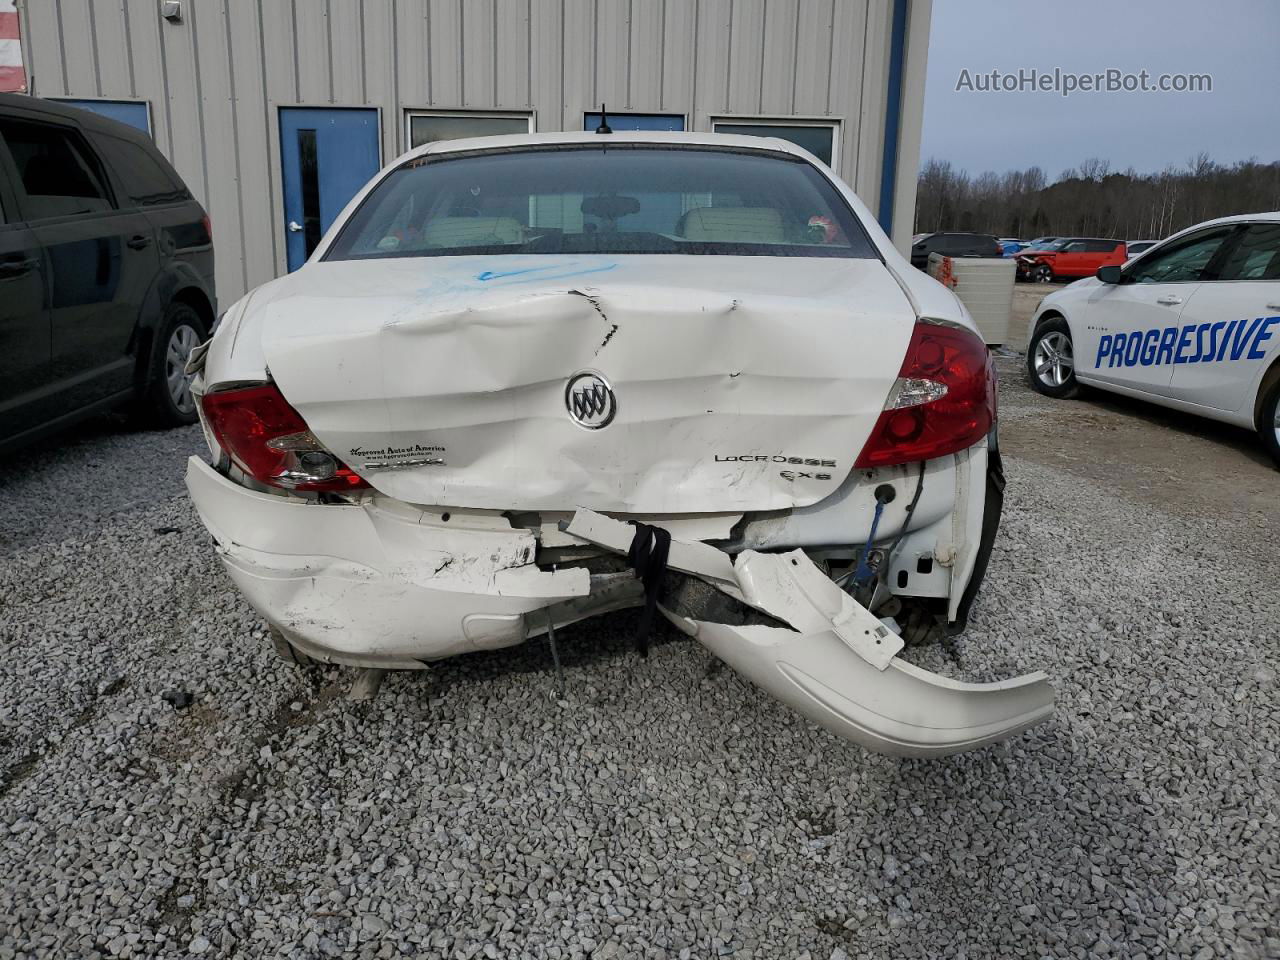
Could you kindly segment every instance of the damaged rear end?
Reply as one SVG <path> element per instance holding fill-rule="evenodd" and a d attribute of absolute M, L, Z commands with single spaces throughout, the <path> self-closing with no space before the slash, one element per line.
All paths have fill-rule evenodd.
<path fill-rule="evenodd" d="M 1008 737 L 1049 716 L 1053 693 L 1041 674 L 997 684 L 963 684 L 901 661 L 902 633 L 928 635 L 962 628 L 985 565 L 999 515 L 999 460 L 994 448 L 995 380 L 984 348 L 959 307 L 930 311 L 887 259 L 897 257 L 851 195 L 796 152 L 703 145 L 679 150 L 635 136 L 597 145 L 427 152 L 385 173 L 355 201 L 303 270 L 259 289 L 232 309 L 198 365 L 195 387 L 214 463 L 191 459 L 187 486 L 233 581 L 293 649 L 324 662 L 409 669 L 458 653 L 509 646 L 593 615 L 649 603 L 753 682 L 837 734 L 886 753 L 949 754 Z M 636 542 L 656 529 L 666 559 L 637 562 Z"/>

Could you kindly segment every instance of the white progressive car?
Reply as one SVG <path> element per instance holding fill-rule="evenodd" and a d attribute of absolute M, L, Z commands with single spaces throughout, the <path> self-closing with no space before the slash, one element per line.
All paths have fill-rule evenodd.
<path fill-rule="evenodd" d="M 1108 267 L 1045 298 L 1029 323 L 1028 374 L 1032 388 L 1052 397 L 1072 397 L 1082 384 L 1145 399 L 1162 405 L 1255 430 L 1270 455 L 1280 464 L 1280 212 L 1229 217 L 1203 223 L 1173 235 L 1121 267 Z"/>
<path fill-rule="evenodd" d="M 517 136 L 436 143 L 413 151 L 381 171 L 345 208 L 300 270 L 256 289 L 236 304 L 190 366 L 213 461 L 190 459 L 187 487 L 233 581 L 268 622 L 282 655 L 374 668 L 419 668 L 438 658 L 524 642 L 579 619 L 633 605 L 660 612 L 760 686 L 836 733 L 884 752 L 919 755 L 951 753 L 1006 738 L 1050 716 L 1053 692 L 1043 674 L 978 685 L 934 675 L 902 660 L 898 622 L 911 632 L 962 628 L 987 562 L 1002 503 L 993 371 L 982 341 L 957 297 L 904 261 L 850 189 L 810 155 L 783 141 L 708 134 L 613 133 Z"/>

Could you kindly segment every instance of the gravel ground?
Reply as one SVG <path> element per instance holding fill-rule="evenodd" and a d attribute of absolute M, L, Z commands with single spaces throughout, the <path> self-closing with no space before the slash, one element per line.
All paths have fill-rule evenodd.
<path fill-rule="evenodd" d="M 0 878 L 0 956 L 757 957 L 1280 957 L 1280 842 L 1276 834 L 1280 593 L 1276 589 L 1277 475 L 1204 425 L 1091 404 L 1053 404 L 1011 382 L 1002 401 L 1009 486 L 1005 524 L 970 631 L 952 645 L 915 651 L 916 660 L 964 677 L 987 678 L 1043 667 L 1056 679 L 1058 718 L 1009 744 L 938 762 L 874 757 L 817 729 L 739 679 L 694 643 L 667 632 L 646 662 L 630 653 L 631 614 L 564 631 L 567 691 L 559 704 L 545 645 L 450 660 L 426 674 L 391 675 L 371 705 L 343 700 L 348 671 L 294 671 L 273 658 L 260 623 L 224 576 L 180 485 L 183 456 L 200 448 L 198 432 L 132 433 L 108 420 L 0 463 Z M 1180 458 L 1153 471 L 1094 446 L 1134 430 Z M 1168 477 L 1205 488 L 1230 475 L 1268 496 L 1233 497 L 1231 484 L 1194 502 L 1150 492 Z M 174 687 L 194 692 L 194 705 L 178 712 L 161 697 Z"/>

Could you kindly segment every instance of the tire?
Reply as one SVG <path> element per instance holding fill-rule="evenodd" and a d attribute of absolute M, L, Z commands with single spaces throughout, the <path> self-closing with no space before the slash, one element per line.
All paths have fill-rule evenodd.
<path fill-rule="evenodd" d="M 195 401 L 190 392 L 190 379 L 183 369 L 191 349 L 206 339 L 208 334 L 204 321 L 195 309 L 185 303 L 175 302 L 166 308 L 155 343 L 146 389 L 141 402 L 143 417 L 153 425 L 161 427 L 173 427 L 194 424 L 197 419 Z"/>
<path fill-rule="evenodd" d="M 1074 397 L 1081 391 L 1074 372 L 1074 353 L 1070 329 L 1065 319 L 1057 316 L 1043 321 L 1037 326 L 1027 351 L 1027 372 L 1030 385 L 1034 390 L 1047 396 L 1062 399 Z"/>
<path fill-rule="evenodd" d="M 1280 368 L 1264 379 L 1258 410 L 1257 431 L 1263 447 L 1270 455 L 1280 469 Z"/>
<path fill-rule="evenodd" d="M 280 659 L 289 664 L 299 667 L 306 667 L 316 664 L 315 660 L 299 650 L 290 643 L 276 627 L 269 627 L 269 635 L 273 648 Z"/>
<path fill-rule="evenodd" d="M 1032 279 L 1038 283 L 1049 283 L 1053 282 L 1054 278 L 1051 268 L 1047 265 L 1042 264 L 1036 267 L 1032 273 Z"/>

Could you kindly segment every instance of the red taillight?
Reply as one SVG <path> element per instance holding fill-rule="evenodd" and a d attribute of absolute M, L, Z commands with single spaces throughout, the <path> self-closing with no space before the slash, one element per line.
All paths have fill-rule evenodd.
<path fill-rule="evenodd" d="M 366 481 L 326 450 L 312 434 L 299 413 L 289 404 L 274 383 L 208 393 L 201 399 L 205 417 L 219 444 L 239 467 L 262 483 L 286 489 L 302 491 L 348 491 L 368 487 Z"/>
<path fill-rule="evenodd" d="M 971 447 L 989 433 L 996 414 L 996 374 L 983 340 L 966 328 L 919 320 L 916 325 L 902 367 L 884 409 L 854 466 L 864 468 L 928 460 Z"/>

